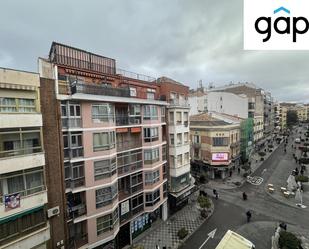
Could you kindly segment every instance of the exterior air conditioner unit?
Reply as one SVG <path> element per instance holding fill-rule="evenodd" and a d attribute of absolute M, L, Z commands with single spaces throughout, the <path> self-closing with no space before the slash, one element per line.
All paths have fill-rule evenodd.
<path fill-rule="evenodd" d="M 59 206 L 57 206 L 53 208 L 47 210 L 47 214 L 48 218 L 50 218 L 56 215 L 59 215 L 60 214 L 60 210 Z"/>

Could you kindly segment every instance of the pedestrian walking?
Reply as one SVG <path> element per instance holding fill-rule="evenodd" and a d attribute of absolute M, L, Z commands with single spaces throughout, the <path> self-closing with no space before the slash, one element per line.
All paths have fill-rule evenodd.
<path fill-rule="evenodd" d="M 216 189 L 213 189 L 213 193 L 216 200 L 218 199 L 218 193 Z"/>
<path fill-rule="evenodd" d="M 240 167 L 238 167 L 237 171 L 238 169 L 238 176 L 240 173 Z"/>
<path fill-rule="evenodd" d="M 232 177 L 232 170 L 230 170 L 229 173 L 229 177 Z"/>
<path fill-rule="evenodd" d="M 247 223 L 249 223 L 251 219 L 252 215 L 250 211 L 247 211 L 246 213 L 247 219 Z"/>

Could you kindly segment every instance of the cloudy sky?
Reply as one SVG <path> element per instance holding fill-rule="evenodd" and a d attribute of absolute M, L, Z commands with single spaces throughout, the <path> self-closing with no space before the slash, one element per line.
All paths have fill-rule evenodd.
<path fill-rule="evenodd" d="M 299 51 L 295 52 L 287 51 L 243 51 L 242 16 L 242 0 L 109 0 L 55 0 L 51 1 L 33 0 L 22 1 L 14 0 L 1 0 L 0 29 L 0 66 L 33 71 L 37 71 L 37 56 L 47 56 L 52 41 L 56 41 L 97 53 L 116 59 L 118 67 L 128 70 L 156 77 L 164 75 L 195 88 L 201 79 L 206 87 L 211 82 L 216 86 L 234 82 L 252 82 L 261 87 L 272 92 L 273 97 L 281 101 L 302 101 L 309 102 L 309 51 Z"/>

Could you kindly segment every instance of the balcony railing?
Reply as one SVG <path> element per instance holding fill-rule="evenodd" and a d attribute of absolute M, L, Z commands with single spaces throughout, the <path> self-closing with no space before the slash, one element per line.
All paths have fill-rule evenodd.
<path fill-rule="evenodd" d="M 117 142 L 117 152 L 119 152 L 132 149 L 138 148 L 142 147 L 142 141 L 140 138 L 139 140 L 133 141 L 127 141 L 121 142 Z"/>
<path fill-rule="evenodd" d="M 89 94 L 98 95 L 112 96 L 119 97 L 130 97 L 130 92 L 129 88 L 119 88 L 102 85 L 97 84 L 83 83 L 77 82 L 79 83 L 73 83 L 71 87 L 71 90 L 72 94 L 79 93 Z"/>
<path fill-rule="evenodd" d="M 117 170 L 118 170 L 118 176 L 121 176 L 125 174 L 132 173 L 137 170 L 142 169 L 143 166 L 142 161 L 138 161 L 124 166 L 120 166 Z"/>
<path fill-rule="evenodd" d="M 79 157 L 83 157 L 84 153 L 83 155 L 83 147 L 80 147 L 76 148 L 70 148 L 72 149 L 68 148 L 64 149 L 64 158 L 67 159 Z"/>
<path fill-rule="evenodd" d="M 176 106 L 189 107 L 189 105 L 188 101 L 183 99 L 184 100 L 176 99 L 171 99 L 167 102 L 169 102 L 170 106 Z"/>
<path fill-rule="evenodd" d="M 132 187 L 125 189 L 119 191 L 119 200 L 122 200 L 130 196 L 131 196 L 131 195 L 143 190 L 143 182 L 141 182 L 137 184 Z"/>
<path fill-rule="evenodd" d="M 81 187 L 85 185 L 85 179 L 83 176 L 82 178 L 76 179 L 69 179 L 65 180 L 66 189 L 67 188 L 72 188 L 70 189 Z"/>
<path fill-rule="evenodd" d="M 70 219 L 74 219 L 81 216 L 86 214 L 87 212 L 86 205 L 85 203 L 81 203 L 74 206 L 70 207 L 68 207 L 67 212 L 68 212 L 68 216 Z"/>
<path fill-rule="evenodd" d="M 142 81 L 153 82 L 157 79 L 156 78 L 142 74 L 137 74 L 139 73 L 132 72 L 117 68 L 116 70 L 117 74 L 120 74 L 124 76 L 124 77 L 140 80 Z"/>
<path fill-rule="evenodd" d="M 62 118 L 62 128 L 74 128 L 81 127 L 81 118 L 72 118 L 68 117 L 70 118 Z"/>
<path fill-rule="evenodd" d="M 30 154 L 42 152 L 42 147 L 40 146 L 36 146 L 38 147 L 30 147 L 22 148 L 14 150 L 0 151 L 0 158 L 16 156 Z"/>
<path fill-rule="evenodd" d="M 70 238 L 69 237 L 68 247 L 69 249 L 73 249 L 82 247 L 82 246 L 87 244 L 88 242 L 88 234 L 86 233 L 77 233 L 73 235 L 75 236 Z"/>
<path fill-rule="evenodd" d="M 192 145 L 193 148 L 201 148 L 201 144 L 199 143 L 193 142 Z"/>
<path fill-rule="evenodd" d="M 116 124 L 117 126 L 126 125 L 136 125 L 141 124 L 141 116 L 135 116 L 131 117 L 133 116 L 123 115 L 117 115 L 116 113 Z"/>

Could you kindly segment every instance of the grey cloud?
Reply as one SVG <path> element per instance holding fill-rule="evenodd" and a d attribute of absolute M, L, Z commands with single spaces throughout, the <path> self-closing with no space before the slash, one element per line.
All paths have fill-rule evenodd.
<path fill-rule="evenodd" d="M 95 52 L 116 59 L 119 67 L 129 70 L 151 75 L 157 77 L 165 75 L 196 88 L 198 80 L 202 79 L 205 83 L 214 82 L 217 86 L 231 82 L 246 81 L 255 83 L 261 87 L 271 91 L 276 98 L 283 101 L 309 101 L 309 90 L 308 85 L 309 71 L 306 64 L 309 58 L 309 52 L 272 52 L 246 51 L 242 49 L 243 44 L 242 23 L 242 0 L 222 0 L 218 1 L 204 0 L 172 0 L 168 1 L 160 0 L 155 1 L 129 0 L 101 0 L 83 1 L 71 0 L 63 1 L 59 0 L 49 1 L 32 0 L 24 1 L 11 0 L 2 2 L 0 20 L 2 24 L 0 28 L 0 66 L 36 71 L 37 56 L 47 56 L 50 45 L 53 40 Z"/>

